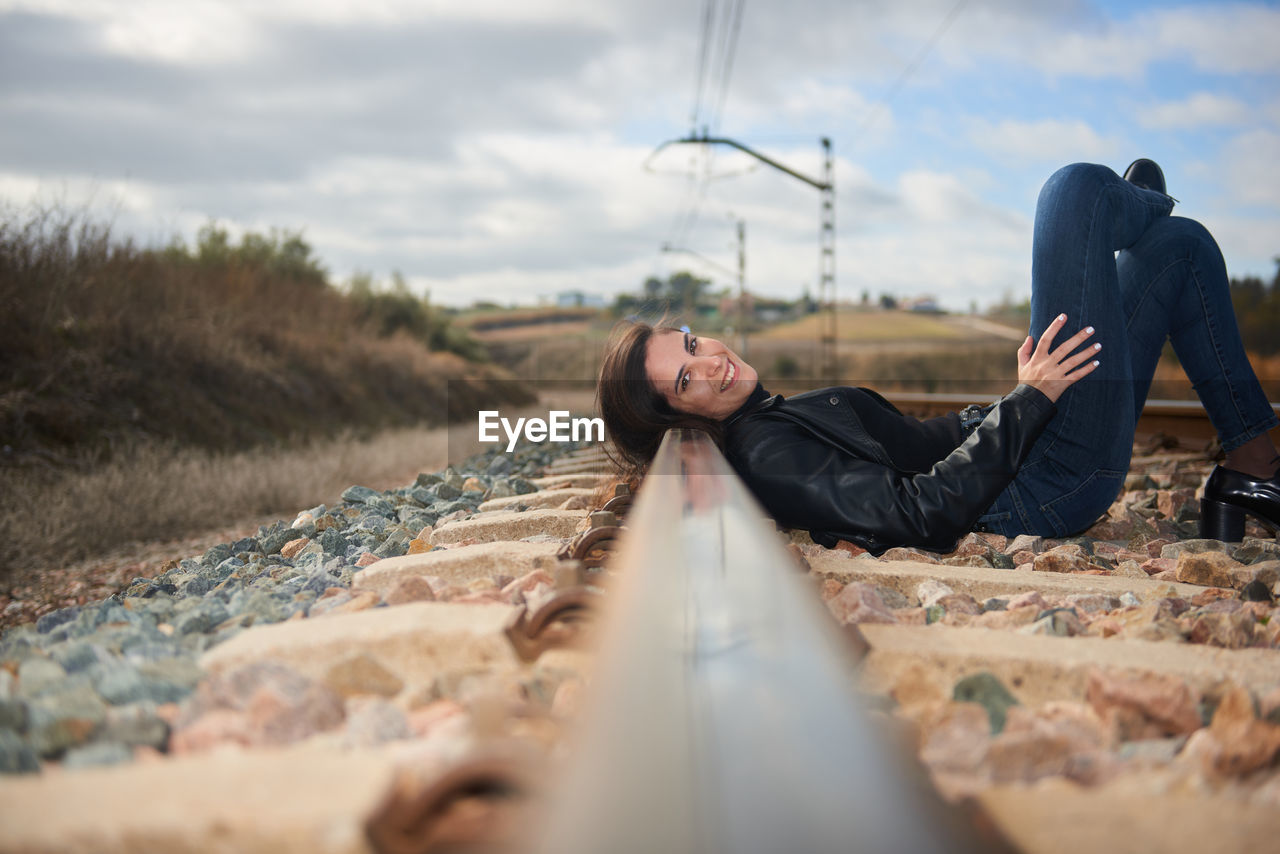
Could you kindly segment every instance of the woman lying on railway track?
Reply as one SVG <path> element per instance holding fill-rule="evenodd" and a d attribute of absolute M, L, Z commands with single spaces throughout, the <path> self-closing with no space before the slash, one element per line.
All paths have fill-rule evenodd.
<path fill-rule="evenodd" d="M 1042 188 L 1036 209 L 1032 266 L 1031 333 L 1017 352 L 1018 387 L 991 407 L 921 421 L 902 415 L 874 391 L 844 386 L 787 397 L 769 395 L 758 382 L 756 371 L 720 342 L 674 328 L 634 323 L 613 341 L 604 359 L 596 398 L 614 447 L 623 464 L 642 472 L 669 427 L 693 427 L 710 433 L 765 508 L 780 524 L 809 530 L 815 541 L 831 547 L 843 538 L 877 553 L 897 545 L 948 552 L 968 530 L 1064 537 L 1083 531 L 1102 516 L 1121 490 L 1130 462 L 1136 418 L 1141 413 L 1164 342 L 1170 339 L 1227 452 L 1204 486 L 1202 535 L 1239 541 L 1246 513 L 1280 526 L 1280 459 L 1266 432 L 1278 422 L 1246 358 L 1231 305 L 1224 260 L 1212 236 L 1197 221 L 1169 215 L 1174 204 L 1157 164 L 1138 159 L 1122 178 L 1105 166 L 1074 164 L 1057 171 Z"/>

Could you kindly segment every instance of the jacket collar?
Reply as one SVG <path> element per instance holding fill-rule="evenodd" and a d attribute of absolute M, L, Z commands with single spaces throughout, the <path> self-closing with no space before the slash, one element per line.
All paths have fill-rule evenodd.
<path fill-rule="evenodd" d="M 757 382 L 756 386 L 743 404 L 725 419 L 723 423 L 726 427 L 734 422 L 749 412 L 761 406 L 770 397 L 767 391 L 763 387 L 761 383 Z"/>

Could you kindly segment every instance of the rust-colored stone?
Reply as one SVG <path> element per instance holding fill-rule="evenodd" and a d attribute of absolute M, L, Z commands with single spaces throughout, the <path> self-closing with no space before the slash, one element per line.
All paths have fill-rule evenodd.
<path fill-rule="evenodd" d="M 873 585 L 857 582 L 853 582 L 845 586 L 839 594 L 826 602 L 827 606 L 841 624 L 858 623 L 897 623 L 896 619 L 890 611 Z"/>
<path fill-rule="evenodd" d="M 1176 580 L 1180 582 L 1212 587 L 1234 588 L 1236 578 L 1233 571 L 1243 566 L 1226 554 L 1219 552 L 1211 552 L 1193 553 L 1183 552 L 1178 558 L 1175 566 Z"/>
<path fill-rule="evenodd" d="M 1202 726 L 1195 699 L 1184 680 L 1152 673 L 1124 674 L 1093 670 L 1088 676 L 1086 699 L 1102 720 L 1112 727 L 1120 740 L 1133 740 L 1191 733 Z"/>

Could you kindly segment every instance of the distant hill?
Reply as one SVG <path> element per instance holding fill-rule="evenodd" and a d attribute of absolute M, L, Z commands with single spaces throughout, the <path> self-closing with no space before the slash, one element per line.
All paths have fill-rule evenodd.
<path fill-rule="evenodd" d="M 875 341 L 890 341 L 920 339 L 958 339 L 968 334 L 964 328 L 950 321 L 947 316 L 899 310 L 875 310 L 839 310 L 838 315 L 838 333 L 840 340 Z M 819 337 L 823 314 L 811 314 L 791 323 L 776 326 L 759 333 L 760 338 L 781 340 L 815 340 Z"/>

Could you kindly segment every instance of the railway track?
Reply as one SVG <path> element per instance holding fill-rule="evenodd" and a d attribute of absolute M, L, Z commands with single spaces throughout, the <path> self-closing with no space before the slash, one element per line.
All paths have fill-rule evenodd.
<path fill-rule="evenodd" d="M 548 468 L 527 499 L 505 498 L 421 535 L 431 551 L 378 561 L 357 574 L 352 593 L 384 607 L 250 628 L 206 653 L 200 664 L 213 679 L 268 665 L 288 668 L 317 689 L 341 683 L 347 691 L 347 726 L 283 748 L 215 750 L 29 779 L 0 778 L 0 851 L 236 850 L 404 854 L 432 852 L 998 850 L 1001 844 L 1022 852 L 1265 850 L 1280 834 L 1280 608 L 1280 543 L 1256 538 L 1209 561 L 1179 541 L 1193 527 L 1194 491 L 1210 462 L 1193 452 L 1160 452 L 1134 458 L 1134 499 L 1076 543 L 969 536 L 948 556 L 900 550 L 879 558 L 816 547 L 796 531 L 778 535 L 704 440 L 674 436 L 636 495 L 603 493 L 613 476 L 598 449 L 571 454 Z M 406 730 L 366 746 L 350 726 L 371 708 L 409 720 Z M 924 415 L 973 401 L 894 397 L 903 410 Z M 1204 414 L 1178 404 L 1165 434 L 1195 441 L 1185 426 Z M 430 579 L 435 601 L 404 602 L 403 591 Z M 591 511 L 608 497 L 613 517 Z"/>
<path fill-rule="evenodd" d="M 1201 403 L 1194 400 L 1178 400 L 1148 399 L 1138 420 L 1135 432 L 1138 437 L 1143 438 L 1161 435 L 1179 439 L 1188 447 L 1215 439 L 1216 434 Z M 974 401 L 974 395 L 941 393 L 888 392 L 885 396 L 904 413 L 922 418 L 936 416 L 961 409 Z M 1280 417 L 1280 404 L 1272 407 Z"/>

